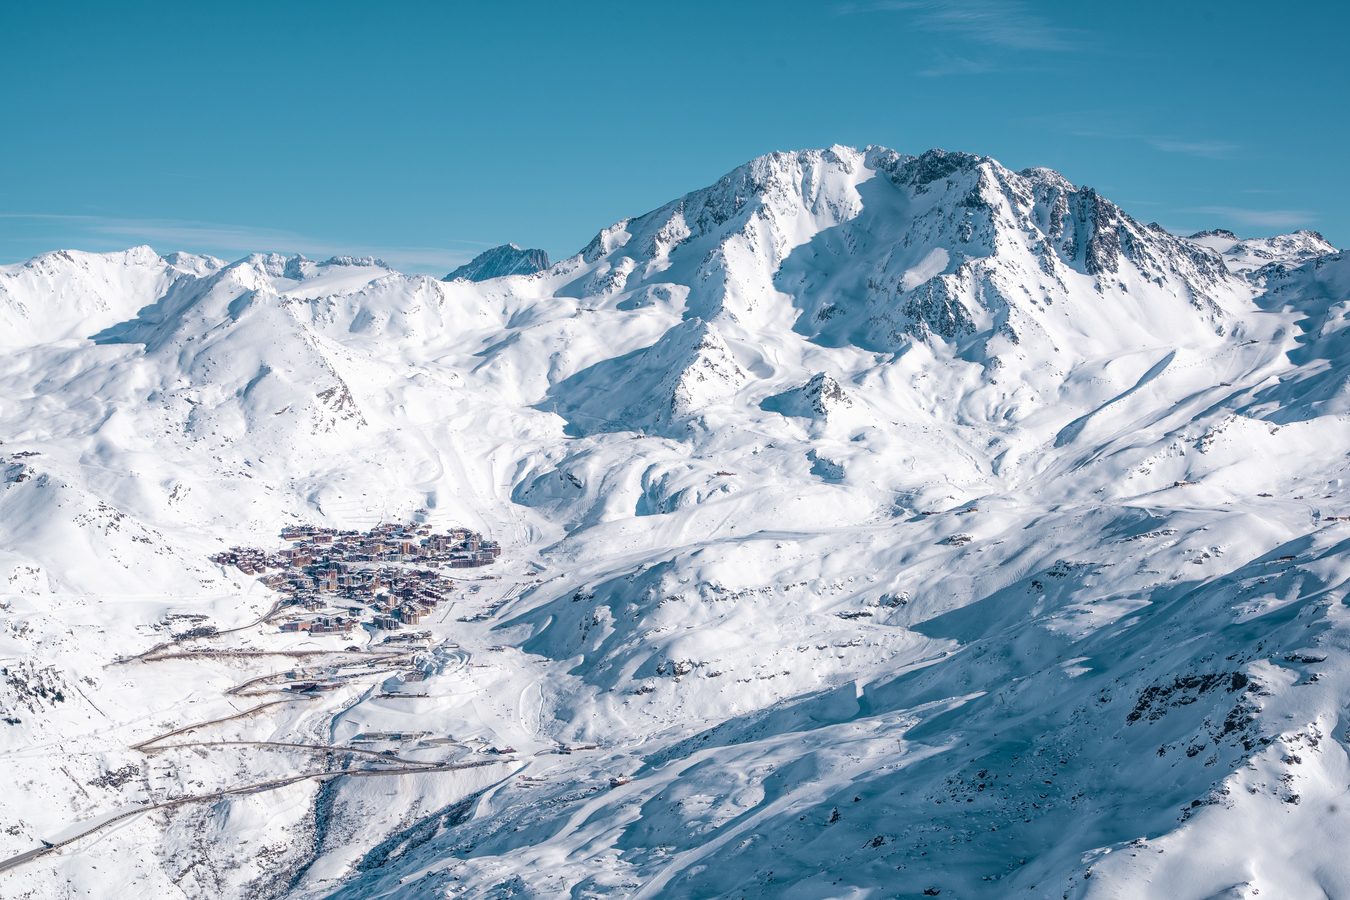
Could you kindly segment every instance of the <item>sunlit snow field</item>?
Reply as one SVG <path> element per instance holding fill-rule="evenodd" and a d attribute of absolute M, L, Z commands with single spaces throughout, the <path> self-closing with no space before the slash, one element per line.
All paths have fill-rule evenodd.
<path fill-rule="evenodd" d="M 1350 263 L 1317 235 L 1175 237 L 1044 168 L 1015 173 L 982 156 L 839 148 L 763 157 L 660 209 L 604 228 L 582 252 L 543 271 L 474 282 L 403 275 L 374 260 L 252 256 L 234 263 L 186 254 L 57 252 L 0 271 L 0 600 L 3 612 L 0 750 L 11 784 L 0 801 L 0 857 L 53 847 L 0 870 L 0 896 L 461 897 L 1314 897 L 1350 895 L 1347 623 Z M 290 523 L 362 529 L 384 520 L 467 526 L 503 543 L 500 561 L 467 577 L 416 659 L 425 680 L 360 667 L 375 638 L 285 634 L 261 619 L 278 597 L 257 581 L 207 559 L 231 544 L 271 547 Z M 311 700 L 229 693 L 242 682 L 301 663 L 347 670 L 344 687 Z M 390 764 L 343 750 L 370 731 L 421 735 L 384 748 L 413 766 L 367 778 L 354 770 Z M 193 620 L 235 631 L 139 659 Z"/>

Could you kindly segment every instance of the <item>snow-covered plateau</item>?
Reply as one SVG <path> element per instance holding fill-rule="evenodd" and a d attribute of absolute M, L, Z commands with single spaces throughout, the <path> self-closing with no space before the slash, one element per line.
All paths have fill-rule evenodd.
<path fill-rule="evenodd" d="M 11 898 L 843 897 L 1350 898 L 1350 493 L 1350 260 L 1313 232 L 1244 241 L 1225 231 L 1178 237 L 1045 168 L 1013 172 L 986 156 L 837 147 L 764 156 L 657 210 L 607 226 L 579 253 L 556 264 L 510 247 L 451 280 L 401 274 L 375 259 L 254 255 L 233 263 L 191 254 L 55 252 L 0 269 L 0 757 L 0 896 Z M 414 627 L 330 633 L 281 630 L 291 608 L 256 575 L 210 561 L 233 545 L 281 551 L 286 526 L 365 530 L 383 522 L 478 531 L 504 548 L 492 565 L 450 572 L 454 593 Z"/>

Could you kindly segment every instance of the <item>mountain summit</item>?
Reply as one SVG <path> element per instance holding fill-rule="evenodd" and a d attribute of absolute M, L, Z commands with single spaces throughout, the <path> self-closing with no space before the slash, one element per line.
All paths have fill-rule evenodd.
<path fill-rule="evenodd" d="M 15 788 L 0 798 L 0 893 L 62 898 L 132 884 L 135 895 L 246 898 L 880 896 L 1129 898 L 1348 895 L 1345 710 L 1350 709 L 1350 504 L 1343 449 L 1350 445 L 1350 262 L 1314 232 L 1245 240 L 1228 231 L 1177 237 L 1049 169 L 1010 170 L 985 155 L 833 147 L 762 156 L 652 211 L 611 224 L 566 260 L 505 244 L 441 279 L 395 272 L 376 260 L 255 254 L 233 263 L 191 254 L 55 252 L 0 271 L 0 761 Z M 411 549 L 453 535 L 493 550 L 480 573 Z"/>
<path fill-rule="evenodd" d="M 511 275 L 528 275 L 547 269 L 550 264 L 548 254 L 542 249 L 523 249 L 511 242 L 491 249 L 480 254 L 471 261 L 449 273 L 443 280 L 447 281 L 464 280 L 476 282 Z"/>

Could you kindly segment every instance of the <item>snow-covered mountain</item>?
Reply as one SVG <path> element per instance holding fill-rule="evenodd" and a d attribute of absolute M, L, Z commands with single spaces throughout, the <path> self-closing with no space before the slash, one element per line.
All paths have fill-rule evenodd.
<path fill-rule="evenodd" d="M 1215 232 L 1178 238 L 1045 168 L 1013 172 L 986 156 L 834 148 L 764 156 L 661 208 L 604 228 L 580 253 L 552 265 L 512 246 L 491 251 L 445 280 L 400 274 L 374 259 L 251 256 L 233 263 L 190 255 L 56 253 L 0 269 L 0 600 L 3 612 L 0 750 L 10 773 L 0 864 L 5 896 L 372 897 L 734 896 L 1157 897 L 1321 897 L 1350 893 L 1341 798 L 1348 774 L 1350 503 L 1342 482 L 1350 436 L 1350 266 L 1314 233 L 1245 240 Z M 479 530 L 504 546 L 493 566 L 461 573 L 453 600 L 405 630 L 279 631 L 275 590 L 210 558 L 234 544 L 281 551 L 286 525 L 362 530 L 387 521 Z"/>
<path fill-rule="evenodd" d="M 524 249 L 514 244 L 506 244 L 491 249 L 480 254 L 469 262 L 446 275 L 444 280 L 451 281 L 462 279 L 475 282 L 512 275 L 528 275 L 548 269 L 550 265 L 548 254 L 542 249 Z"/>
<path fill-rule="evenodd" d="M 72 251 L 60 251 L 39 256 L 21 265 L 0 267 L 0 346 L 7 348 L 85 337 L 102 327 L 120 322 L 136 314 L 137 304 L 160 295 L 178 278 L 204 276 L 225 265 L 221 260 L 177 253 L 163 259 L 146 245 L 122 253 L 95 254 Z"/>
<path fill-rule="evenodd" d="M 1232 232 L 1224 229 L 1215 229 L 1194 234 L 1189 237 L 1189 241 L 1219 252 L 1230 269 L 1242 273 L 1249 273 L 1268 264 L 1285 264 L 1301 262 L 1336 252 L 1336 248 L 1331 245 L 1317 232 L 1305 230 L 1271 237 L 1242 239 Z"/>

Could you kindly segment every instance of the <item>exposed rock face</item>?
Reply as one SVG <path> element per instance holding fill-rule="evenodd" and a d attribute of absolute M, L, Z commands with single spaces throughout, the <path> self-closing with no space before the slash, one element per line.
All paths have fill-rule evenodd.
<path fill-rule="evenodd" d="M 825 373 L 817 373 L 807 382 L 801 386 L 768 398 L 761 404 L 764 409 L 781 413 L 782 415 L 821 420 L 827 419 L 832 412 L 853 407 L 853 402 L 837 380 Z"/>
<path fill-rule="evenodd" d="M 394 272 L 371 259 L 260 254 L 235 262 L 151 251 L 51 254 L 0 269 L 0 728 L 8 780 L 0 856 L 13 883 L 97 896 L 116 880 L 149 897 L 736 896 L 1149 897 L 1350 895 L 1350 817 L 1342 816 L 1350 678 L 1350 501 L 1343 448 L 1350 447 L 1350 262 L 1311 232 L 1243 241 L 1230 232 L 1176 237 L 1045 168 L 1014 172 L 981 155 L 835 147 L 763 156 L 654 211 L 606 226 L 583 251 L 535 275 L 498 278 L 524 250 L 453 281 Z M 378 522 L 471 527 L 503 542 L 500 577 L 460 580 L 454 611 L 396 635 L 281 632 L 274 593 L 211 562 L 292 522 L 367 533 Z M 322 674 L 335 690 L 280 698 Z M 58 847 L 87 822 L 116 826 Z"/>
<path fill-rule="evenodd" d="M 514 244 L 505 244 L 491 249 L 480 254 L 468 263 L 447 274 L 443 280 L 447 281 L 464 280 L 478 282 L 510 275 L 530 275 L 547 269 L 551 264 L 548 255 L 543 249 L 524 249 Z"/>
<path fill-rule="evenodd" d="M 1048 168 L 1012 172 L 989 157 L 935 150 L 912 157 L 884 148 L 833 148 L 766 155 L 736 169 L 714 184 L 641 216 L 621 221 L 602 231 L 581 253 L 557 265 L 565 296 L 613 295 L 671 282 L 688 287 L 687 309 L 733 340 L 727 326 L 761 327 L 781 316 L 785 298 L 797 310 L 794 330 L 825 346 L 853 345 L 880 352 L 897 352 L 917 341 L 945 343 L 973 362 L 1011 354 L 1011 349 L 1031 341 L 1026 355 L 1050 351 L 1077 339 L 1064 319 L 1103 318 L 1115 321 L 1099 334 L 1134 335 L 1149 329 L 1221 332 L 1228 327 L 1228 309 L 1251 288 L 1211 250 L 1135 220 L 1092 188 L 1079 188 Z"/>

